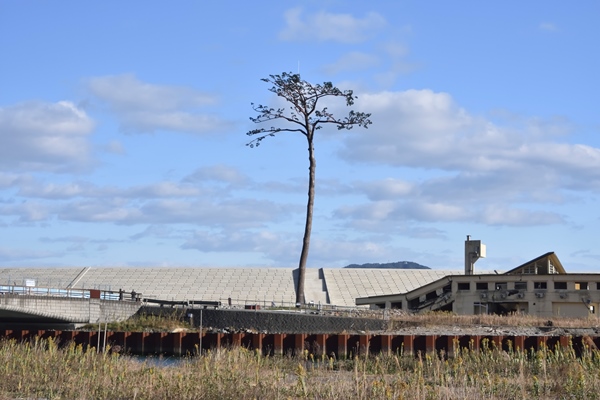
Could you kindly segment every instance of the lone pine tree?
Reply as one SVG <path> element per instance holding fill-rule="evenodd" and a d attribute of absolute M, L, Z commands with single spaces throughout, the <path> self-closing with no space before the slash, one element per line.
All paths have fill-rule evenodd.
<path fill-rule="evenodd" d="M 339 130 L 348 130 L 356 126 L 367 128 L 371 123 L 369 118 L 371 114 L 351 110 L 344 118 L 337 118 L 325 107 L 317 108 L 320 100 L 327 97 L 342 97 L 346 102 L 346 106 L 352 106 L 356 97 L 351 90 L 340 90 L 329 81 L 322 84 L 313 84 L 301 79 L 299 74 L 288 73 L 284 72 L 280 75 L 272 75 L 261 80 L 272 85 L 268 90 L 289 102 L 289 107 L 277 108 L 251 103 L 254 110 L 259 114 L 255 117 L 249 117 L 252 122 L 260 124 L 271 121 L 283 122 L 275 126 L 258 128 L 248 131 L 247 135 L 254 138 L 247 144 L 250 148 L 258 147 L 265 138 L 272 137 L 282 132 L 297 132 L 305 136 L 308 146 L 309 166 L 308 197 L 305 226 L 301 253 L 299 263 L 299 273 L 296 291 L 296 303 L 305 304 L 304 287 L 311 232 L 315 191 L 315 177 L 316 161 L 314 153 L 314 133 L 326 124 L 332 124 Z"/>

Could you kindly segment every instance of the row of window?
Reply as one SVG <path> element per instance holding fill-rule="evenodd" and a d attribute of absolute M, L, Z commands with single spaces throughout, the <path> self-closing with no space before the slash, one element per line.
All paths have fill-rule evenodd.
<path fill-rule="evenodd" d="M 478 290 L 501 290 L 508 290 L 508 282 L 491 283 L 486 282 L 475 282 L 475 289 Z M 575 282 L 575 290 L 591 290 L 594 283 L 584 282 Z M 519 282 L 513 282 L 513 286 L 515 290 L 527 290 L 527 282 L 517 281 Z M 567 282 L 554 281 L 554 290 L 567 290 Z M 458 282 L 458 290 L 463 291 L 471 290 L 471 282 Z M 534 286 L 534 289 L 548 289 L 548 282 L 544 281 L 539 282 L 533 282 Z M 600 282 L 595 282 L 595 290 L 600 290 Z"/>

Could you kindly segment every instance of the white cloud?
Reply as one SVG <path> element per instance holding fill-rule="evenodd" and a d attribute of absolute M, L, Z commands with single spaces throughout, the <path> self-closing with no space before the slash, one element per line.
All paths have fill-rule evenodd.
<path fill-rule="evenodd" d="M 238 184 L 238 185 L 247 183 L 251 180 L 247 175 L 243 174 L 238 170 L 229 166 L 221 164 L 208 167 L 199 168 L 184 179 L 184 182 L 197 182 L 210 180 L 215 181 L 233 184 Z"/>
<path fill-rule="evenodd" d="M 83 253 L 87 251 L 88 245 L 93 244 L 97 244 L 94 249 L 97 251 L 103 251 L 109 248 L 108 244 L 117 243 L 125 243 L 125 240 L 117 239 L 94 239 L 83 236 L 66 236 L 61 237 L 39 237 L 39 242 L 46 244 L 66 244 L 65 252 L 70 253 L 76 252 Z"/>
<path fill-rule="evenodd" d="M 367 183 L 355 182 L 354 187 L 364 193 L 371 202 L 360 205 L 342 207 L 334 214 L 357 226 L 371 226 L 374 230 L 392 221 L 453 222 L 473 222 L 491 225 L 507 225 L 514 226 L 560 224 L 566 223 L 566 217 L 552 210 L 543 209 L 541 205 L 559 205 L 575 199 L 584 192 L 600 192 L 600 149 L 591 146 L 564 142 L 567 124 L 560 117 L 543 121 L 535 118 L 524 119 L 519 125 L 500 125 L 480 117 L 471 115 L 455 103 L 450 95 L 429 90 L 410 90 L 403 92 L 387 92 L 359 95 L 355 109 L 372 113 L 373 124 L 367 132 L 351 132 L 343 143 L 341 154 L 347 161 L 401 167 L 396 177 Z M 405 177 L 424 176 L 418 180 Z"/>
<path fill-rule="evenodd" d="M 397 42 L 387 42 L 381 46 L 384 52 L 393 59 L 397 59 L 402 58 L 408 55 L 409 51 L 408 47 L 405 44 Z"/>
<path fill-rule="evenodd" d="M 273 202 L 249 199 L 240 199 L 227 201 L 213 202 L 207 199 L 198 200 L 178 199 L 170 199 L 130 201 L 117 198 L 113 199 L 86 199 L 62 204 L 56 211 L 59 219 L 67 221 L 90 222 L 103 222 L 130 225 L 141 224 L 188 224 L 214 227 L 225 226 L 234 226 L 243 229 L 262 226 L 266 223 L 277 221 L 284 215 L 295 211 L 295 207 L 279 204 Z"/>
<path fill-rule="evenodd" d="M 6 173 L 0 172 L 0 188 L 4 189 L 9 188 L 14 186 L 22 180 L 22 177 L 16 174 Z"/>
<path fill-rule="evenodd" d="M 218 232 L 199 230 L 194 233 L 181 247 L 188 250 L 197 250 L 203 252 L 220 252 L 224 253 L 234 251 L 262 254 L 268 261 L 277 262 L 277 266 L 296 266 L 299 258 L 301 243 L 299 234 L 293 234 L 281 232 L 275 233 L 271 231 L 230 231 L 226 230 Z M 309 266 L 344 266 L 353 262 L 361 263 L 382 260 L 395 260 L 400 255 L 410 257 L 414 252 L 408 249 L 399 249 L 391 245 L 381 237 L 365 239 L 351 239 L 344 237 L 327 238 L 315 237 L 311 242 L 311 254 L 309 260 Z"/>
<path fill-rule="evenodd" d="M 428 169 L 451 171 L 522 173 L 530 170 L 543 168 L 558 174 L 564 179 L 579 179 L 583 176 L 586 181 L 600 179 L 600 149 L 585 145 L 555 142 L 556 130 L 548 127 L 546 135 L 540 128 L 543 124 L 515 127 L 502 127 L 480 117 L 473 116 L 456 104 L 450 95 L 429 90 L 409 90 L 402 92 L 385 92 L 359 95 L 355 109 L 372 113 L 373 124 L 367 132 L 356 133 L 349 136 L 341 153 L 346 160 Z"/>
<path fill-rule="evenodd" d="M 129 133 L 150 133 L 161 130 L 200 134 L 209 133 L 222 130 L 230 124 L 216 115 L 207 112 L 204 108 L 216 103 L 216 97 L 208 94 L 199 92 L 190 88 L 177 86 L 156 85 L 142 82 L 132 75 L 131 74 L 97 77 L 88 80 L 87 85 L 92 94 L 109 105 L 110 109 L 119 116 L 123 131 Z"/>
<path fill-rule="evenodd" d="M 387 62 L 384 70 L 377 72 L 374 76 L 374 80 L 384 87 L 389 87 L 393 85 L 399 76 L 408 74 L 420 68 L 419 64 L 406 59 L 409 53 L 408 46 L 402 43 L 396 42 L 388 42 L 379 46 L 380 50 L 384 55 Z"/>
<path fill-rule="evenodd" d="M 376 66 L 380 63 L 378 57 L 370 54 L 354 51 L 344 55 L 334 63 L 326 65 L 323 68 L 326 73 L 333 75 L 337 74 L 342 71 L 358 71 L 368 69 Z"/>
<path fill-rule="evenodd" d="M 145 229 L 141 232 L 140 232 L 129 237 L 133 240 L 138 240 L 143 238 L 150 237 L 164 239 L 173 237 L 173 229 L 166 225 L 150 225 Z"/>
<path fill-rule="evenodd" d="M 90 182 L 81 181 L 62 184 L 54 183 L 46 183 L 31 179 L 21 179 L 18 192 L 18 196 L 51 199 L 69 199 L 77 197 L 91 199 L 113 198 L 128 199 L 176 198 L 185 197 L 195 197 L 214 193 L 208 189 L 203 189 L 189 184 L 166 181 L 158 182 L 146 185 L 141 185 L 124 188 L 120 188 L 115 186 L 98 186 Z"/>
<path fill-rule="evenodd" d="M 543 22 L 539 24 L 539 29 L 545 31 L 553 32 L 558 30 L 557 26 L 553 23 L 549 22 Z"/>
<path fill-rule="evenodd" d="M 211 231 L 196 231 L 181 247 L 184 249 L 192 249 L 199 250 L 203 252 L 227 252 L 231 251 L 248 252 L 263 252 L 267 253 L 272 249 L 281 245 L 281 237 L 267 231 L 224 231 L 215 233 Z"/>
<path fill-rule="evenodd" d="M 91 162 L 89 136 L 94 127 L 94 123 L 85 112 L 70 102 L 62 101 L 54 103 L 34 102 L 23 103 L 0 109 L 0 140 L 2 144 L 0 148 L 0 166 L 16 170 L 61 172 L 80 170 L 89 166 Z"/>
<path fill-rule="evenodd" d="M 339 266 L 343 266 L 354 263 L 374 262 L 371 260 L 389 260 L 399 256 L 398 250 L 385 241 L 364 239 L 357 240 L 341 237 L 334 240 L 319 239 L 314 240 L 311 244 L 311 256 L 314 264 L 331 263 L 335 263 Z"/>
<path fill-rule="evenodd" d="M 186 87 L 164 86 L 146 83 L 139 80 L 133 75 L 129 74 L 90 78 L 88 82 L 89 89 L 97 96 L 107 101 L 116 108 L 127 111 L 144 109 L 143 110 L 160 112 L 190 107 L 199 107 L 215 103 L 217 99 L 207 94 L 201 93 Z"/>
<path fill-rule="evenodd" d="M 61 255 L 56 252 L 35 250 L 27 249 L 18 249 L 12 248 L 0 247 L 0 262 L 9 262 L 18 261 L 20 262 L 29 260 L 40 259 L 55 257 Z"/>
<path fill-rule="evenodd" d="M 101 147 L 102 150 L 108 153 L 123 155 L 127 153 L 126 152 L 122 143 L 114 140 L 102 146 Z"/>
<path fill-rule="evenodd" d="M 503 204 L 496 204 L 494 205 L 488 205 L 483 212 L 481 216 L 484 223 L 491 225 L 503 225 L 522 226 L 541 225 L 558 224 L 566 222 L 562 216 L 555 213 L 544 211 L 533 211 L 520 209 L 510 208 Z"/>
<path fill-rule="evenodd" d="M 0 204 L 0 216 L 17 217 L 16 221 L 19 223 L 28 223 L 46 221 L 52 214 L 52 210 L 48 205 L 35 201 L 24 201 L 26 202 L 14 203 Z"/>
<path fill-rule="evenodd" d="M 288 41 L 333 41 L 343 43 L 357 43 L 362 42 L 371 37 L 376 32 L 386 25 L 385 19 L 379 14 L 372 12 L 368 13 L 363 19 L 356 18 L 349 14 L 337 14 L 321 11 L 312 15 L 304 16 L 301 7 L 288 10 L 285 14 L 286 26 L 279 34 L 280 39 Z"/>
<path fill-rule="evenodd" d="M 360 182 L 355 185 L 364 191 L 371 200 L 379 200 L 392 198 L 400 196 L 406 196 L 414 190 L 415 186 L 413 183 L 398 179 L 390 178 L 382 180 L 376 180 L 362 183 Z"/>
<path fill-rule="evenodd" d="M 335 217 L 347 221 L 349 226 L 375 232 L 392 232 L 393 228 L 389 225 L 409 223 L 423 223 L 466 222 L 502 226 L 528 226 L 558 224 L 562 224 L 566 222 L 563 216 L 553 212 L 524 209 L 501 203 L 489 205 L 489 203 L 479 204 L 475 201 L 460 203 L 447 202 L 442 198 L 429 201 L 413 197 L 377 201 L 355 206 L 348 206 L 342 207 L 335 212 Z"/>

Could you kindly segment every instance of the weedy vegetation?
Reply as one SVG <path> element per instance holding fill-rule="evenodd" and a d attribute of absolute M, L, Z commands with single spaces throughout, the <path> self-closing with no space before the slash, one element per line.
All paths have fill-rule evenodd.
<path fill-rule="evenodd" d="M 466 326 L 471 327 L 476 326 L 533 327 L 550 326 L 564 328 L 595 328 L 600 327 L 599 320 L 595 315 L 588 318 L 582 317 L 577 318 L 559 317 L 544 318 L 525 314 L 518 314 L 518 313 L 506 315 L 487 314 L 473 315 L 458 315 L 451 312 L 442 312 L 436 311 L 422 314 L 408 314 L 392 315 L 389 319 L 394 323 L 389 326 L 392 331 L 396 327 L 404 325 L 428 327 L 459 326 Z"/>
<path fill-rule="evenodd" d="M 402 354 L 357 356 L 351 359 L 337 359 L 332 355 L 315 356 L 306 351 L 296 356 L 266 357 L 262 353 L 242 348 L 234 348 L 207 352 L 200 356 L 191 356 L 165 366 L 159 366 L 151 359 L 142 362 L 132 357 L 109 352 L 99 353 L 92 347 L 86 349 L 72 343 L 59 344 L 54 339 L 37 339 L 21 343 L 11 340 L 0 341 L 0 398 L 77 399 L 437 399 L 600 399 L 600 352 L 588 348 L 577 355 L 572 346 L 524 351 L 510 349 L 506 352 L 484 340 L 480 350 L 458 349 L 451 358 L 443 354 L 423 354 L 417 357 Z"/>
<path fill-rule="evenodd" d="M 124 321 L 116 322 L 110 322 L 106 324 L 106 329 L 110 331 L 121 332 L 169 332 L 179 330 L 198 329 L 193 327 L 185 317 L 184 311 L 176 311 L 159 315 L 147 314 L 144 313 L 136 315 Z M 82 327 L 81 330 L 98 330 L 98 324 L 89 324 Z M 102 323 L 100 328 L 105 329 L 104 323 Z"/>

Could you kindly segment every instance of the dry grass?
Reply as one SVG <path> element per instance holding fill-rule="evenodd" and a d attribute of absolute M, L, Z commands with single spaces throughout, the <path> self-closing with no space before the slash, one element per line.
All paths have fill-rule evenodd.
<path fill-rule="evenodd" d="M 563 328 L 595 328 L 600 327 L 600 321 L 596 316 L 589 318 L 575 318 L 559 317 L 545 318 L 522 314 L 500 315 L 489 314 L 477 315 L 458 315 L 447 312 L 432 312 L 421 314 L 392 316 L 391 320 L 401 324 L 412 326 L 425 326 L 429 327 L 436 326 L 498 326 L 521 327 L 530 327 L 551 326 Z"/>
<path fill-rule="evenodd" d="M 402 355 L 359 357 L 349 360 L 339 360 L 325 356 L 316 358 L 306 352 L 301 357 L 265 357 L 259 353 L 240 348 L 210 352 L 201 357 L 191 357 L 169 367 L 158 367 L 151 362 L 141 363 L 133 359 L 115 354 L 97 354 L 93 348 L 88 351 L 72 344 L 60 348 L 52 339 L 22 343 L 13 341 L 0 341 L 0 398 L 91 399 L 414 399 L 558 399 L 596 399 L 600 397 L 600 353 L 590 350 L 577 357 L 571 347 L 551 351 L 543 347 L 538 351 L 523 352 L 515 351 L 504 352 L 484 343 L 480 352 L 462 348 L 453 358 L 430 355 L 415 357 Z"/>
<path fill-rule="evenodd" d="M 185 314 L 183 311 L 166 313 L 162 315 L 142 314 L 136 315 L 124 321 L 118 322 L 111 322 L 107 324 L 107 330 L 118 332 L 168 332 L 180 330 L 195 329 L 185 318 Z M 94 331 L 98 329 L 98 324 L 87 324 L 80 329 L 85 330 L 90 330 Z M 104 324 L 100 327 L 104 330 Z"/>

